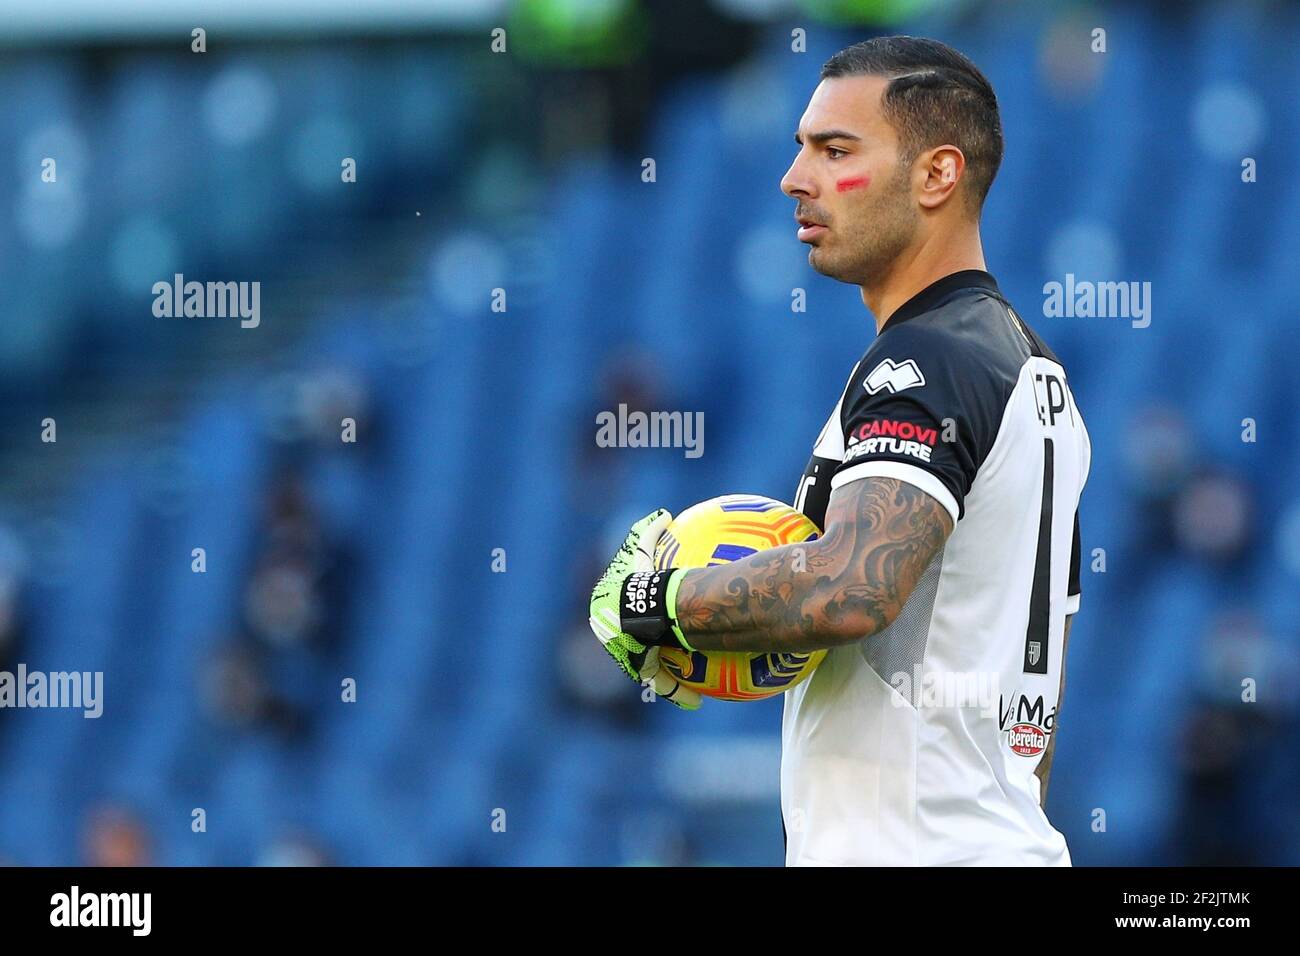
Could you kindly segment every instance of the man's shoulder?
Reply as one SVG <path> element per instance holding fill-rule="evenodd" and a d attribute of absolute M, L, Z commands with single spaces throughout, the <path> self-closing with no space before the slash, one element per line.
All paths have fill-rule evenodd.
<path fill-rule="evenodd" d="M 889 322 L 865 352 L 859 367 L 859 375 L 870 375 L 880 364 L 915 363 L 923 376 L 928 368 L 935 379 L 955 384 L 960 382 L 1006 392 L 1013 388 L 1023 366 L 1033 354 L 1046 354 L 1055 361 L 1045 345 L 1003 297 L 983 289 L 974 289 L 955 295 L 933 308 L 897 323 Z"/>

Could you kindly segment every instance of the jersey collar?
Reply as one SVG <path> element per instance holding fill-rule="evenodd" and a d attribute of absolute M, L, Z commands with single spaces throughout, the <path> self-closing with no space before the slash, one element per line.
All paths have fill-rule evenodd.
<path fill-rule="evenodd" d="M 919 292 L 893 312 L 881 328 L 881 332 L 892 326 L 934 309 L 957 291 L 968 289 L 984 289 L 1001 297 L 1000 290 L 993 276 L 984 270 L 970 269 L 953 273 L 936 281 Z"/>

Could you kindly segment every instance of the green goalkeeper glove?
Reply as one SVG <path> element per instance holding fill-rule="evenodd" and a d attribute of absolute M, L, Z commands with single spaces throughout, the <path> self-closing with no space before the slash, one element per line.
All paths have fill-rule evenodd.
<path fill-rule="evenodd" d="M 688 647 L 680 629 L 670 615 L 680 577 L 676 569 L 654 571 L 653 555 L 656 545 L 673 516 L 661 509 L 637 521 L 592 590 L 589 624 L 602 645 L 624 672 L 634 681 L 653 686 L 655 693 L 682 709 L 697 710 L 702 699 L 698 693 L 684 686 L 659 663 L 660 646 Z"/>

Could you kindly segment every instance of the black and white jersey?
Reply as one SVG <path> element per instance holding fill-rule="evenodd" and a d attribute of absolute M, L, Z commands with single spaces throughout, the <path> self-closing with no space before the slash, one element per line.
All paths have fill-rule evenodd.
<path fill-rule="evenodd" d="M 1078 503 L 1090 467 L 1090 442 L 1060 362 L 1008 304 L 989 273 L 972 270 L 950 275 L 928 287 L 897 310 L 855 367 L 839 402 L 818 438 L 796 495 L 796 506 L 823 527 L 832 490 L 873 475 L 894 478 L 924 490 L 950 511 L 955 528 L 895 621 L 879 634 L 831 650 L 810 678 L 785 695 L 781 784 L 788 864 L 985 865 L 1070 864 L 1066 843 L 1041 810 L 1037 768 L 1053 730 L 1060 684 L 1065 617 L 1079 609 Z"/>

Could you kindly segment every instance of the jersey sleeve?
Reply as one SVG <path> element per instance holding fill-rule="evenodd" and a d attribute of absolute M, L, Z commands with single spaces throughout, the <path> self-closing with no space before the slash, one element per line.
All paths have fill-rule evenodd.
<path fill-rule="evenodd" d="M 843 403 L 841 421 L 844 432 L 844 456 L 830 480 L 831 489 L 864 477 L 892 477 L 920 488 L 944 505 L 956 523 L 964 513 L 964 499 L 993 443 L 1013 384 L 1004 382 L 987 366 L 951 337 L 932 331 L 903 328 L 884 332 L 860 364 Z"/>

